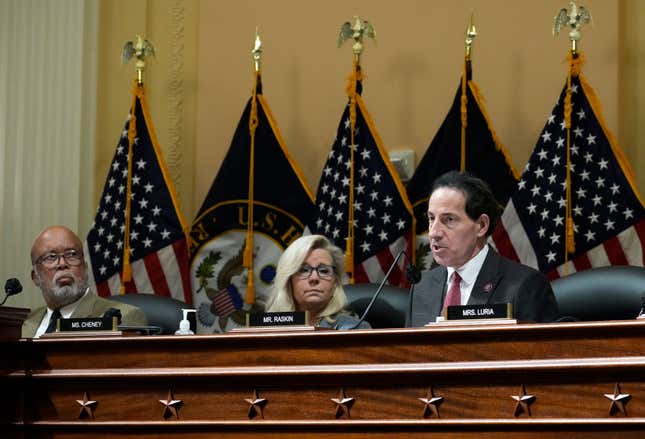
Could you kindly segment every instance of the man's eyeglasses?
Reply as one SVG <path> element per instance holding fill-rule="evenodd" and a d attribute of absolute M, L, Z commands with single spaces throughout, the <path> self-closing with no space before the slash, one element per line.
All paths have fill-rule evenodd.
<path fill-rule="evenodd" d="M 46 268 L 53 268 L 57 266 L 61 257 L 71 266 L 78 266 L 82 263 L 83 259 L 82 253 L 78 251 L 73 249 L 69 249 L 61 253 L 48 253 L 41 256 L 36 260 L 36 264 L 40 264 Z"/>
<path fill-rule="evenodd" d="M 321 264 L 315 267 L 313 267 L 307 264 L 303 264 L 295 274 L 298 278 L 303 279 L 309 278 L 311 274 L 315 271 L 320 279 L 329 280 L 333 279 L 335 275 L 334 268 L 332 265 Z"/>

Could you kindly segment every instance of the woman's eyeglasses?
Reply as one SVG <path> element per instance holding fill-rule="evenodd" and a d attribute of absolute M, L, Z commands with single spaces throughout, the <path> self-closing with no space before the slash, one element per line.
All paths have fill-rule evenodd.
<path fill-rule="evenodd" d="M 321 264 L 315 267 L 313 267 L 307 264 L 303 264 L 295 274 L 298 278 L 302 279 L 306 279 L 310 277 L 313 272 L 315 271 L 320 279 L 329 280 L 333 279 L 335 275 L 334 266 L 329 265 L 325 264 Z"/>

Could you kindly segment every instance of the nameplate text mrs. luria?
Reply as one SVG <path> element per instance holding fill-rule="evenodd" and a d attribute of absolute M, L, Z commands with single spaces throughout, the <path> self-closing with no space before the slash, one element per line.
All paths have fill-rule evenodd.
<path fill-rule="evenodd" d="M 447 309 L 447 320 L 487 319 L 497 319 L 512 318 L 512 305 L 509 303 L 498 303 L 500 304 L 469 305 L 449 306 Z"/>

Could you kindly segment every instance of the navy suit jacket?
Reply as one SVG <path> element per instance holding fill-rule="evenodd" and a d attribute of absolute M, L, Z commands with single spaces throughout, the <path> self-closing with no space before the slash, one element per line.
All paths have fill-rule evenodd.
<path fill-rule="evenodd" d="M 511 303 L 514 316 L 518 321 L 551 322 L 559 318 L 558 306 L 550 284 L 546 277 L 541 273 L 529 267 L 515 262 L 501 256 L 490 247 L 488 253 L 475 282 L 467 304 L 480 304 Z M 413 299 L 411 318 L 407 326 L 421 326 L 434 321 L 441 313 L 446 292 L 447 280 L 447 267 L 440 266 L 431 270 L 423 272 L 421 281 L 415 288 Z"/>

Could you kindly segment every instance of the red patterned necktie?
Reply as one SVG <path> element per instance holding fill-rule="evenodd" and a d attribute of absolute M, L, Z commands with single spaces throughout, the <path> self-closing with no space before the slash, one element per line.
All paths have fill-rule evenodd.
<path fill-rule="evenodd" d="M 447 307 L 450 306 L 461 305 L 461 291 L 460 286 L 461 278 L 459 274 L 454 270 L 452 277 L 451 285 L 447 293 L 442 311 L 442 315 L 445 316 Z"/>

